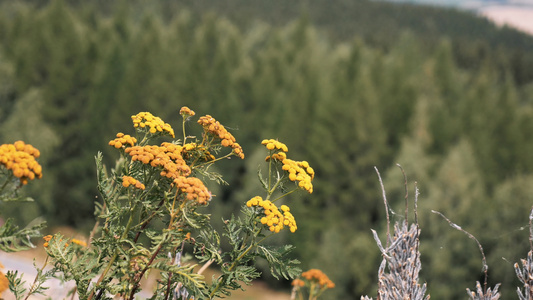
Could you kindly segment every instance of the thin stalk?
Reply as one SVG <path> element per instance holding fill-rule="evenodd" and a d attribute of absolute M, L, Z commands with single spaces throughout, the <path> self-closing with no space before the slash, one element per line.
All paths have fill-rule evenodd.
<path fill-rule="evenodd" d="M 390 228 L 390 224 L 389 209 L 384 186 L 381 176 L 377 167 L 374 167 L 375 170 L 378 176 L 381 187 L 382 192 L 382 196 L 385 208 L 386 213 L 387 229 L 386 249 L 388 249 L 389 245 L 391 241 Z"/>
<path fill-rule="evenodd" d="M 281 183 L 281 179 L 278 179 L 277 181 L 272 188 L 269 188 L 268 193 L 268 194 L 265 200 L 269 200 L 272 195 L 280 184 Z M 270 179 L 270 175 L 269 176 L 269 181 Z M 270 181 L 269 184 L 270 186 Z M 268 172 L 270 173 L 270 171 Z"/>
<path fill-rule="evenodd" d="M 408 223 L 408 198 L 409 194 L 408 193 L 408 188 L 407 177 L 404 170 L 401 166 L 400 164 L 396 164 L 400 169 L 402 173 L 404 178 L 405 197 L 405 217 L 404 215 L 405 220 L 404 220 L 407 225 Z"/>
<path fill-rule="evenodd" d="M 183 118 L 182 126 L 183 140 L 183 145 L 182 143 L 183 147 L 186 143 L 187 136 L 186 135 L 185 126 L 186 122 L 186 118 Z"/>
<path fill-rule="evenodd" d="M 140 281 L 144 275 L 150 267 L 161 250 L 165 242 L 165 237 L 160 243 L 157 249 L 152 255 L 150 259 L 146 265 L 140 273 L 136 277 L 133 283 L 133 287 L 131 291 L 129 299 L 133 300 L 136 292 L 140 285 Z M 179 192 L 176 191 L 173 202 L 172 207 L 171 218 L 169 222 L 168 229 L 172 229 L 177 212 L 175 212 L 175 206 Z M 183 202 L 180 206 L 178 211 L 181 211 L 185 202 Z"/>
<path fill-rule="evenodd" d="M 95 287 L 96 286 L 98 286 L 103 280 L 111 268 L 114 262 L 118 256 L 118 250 L 115 250 L 115 252 L 113 256 L 108 263 L 108 264 L 96 283 Z M 131 227 L 132 222 L 135 209 L 137 208 L 137 204 L 134 204 L 131 210 L 130 211 L 130 217 L 127 224 L 122 236 L 121 235 L 121 240 L 122 240 L 127 237 L 127 235 Z M 93 299 L 95 290 L 93 289 L 90 294 L 88 298 L 88 300 L 92 300 Z M 130 196 L 130 205 L 131 203 L 131 193 Z"/>
<path fill-rule="evenodd" d="M 297 188 L 294 189 L 286 193 L 271 201 L 273 203 L 286 196 L 291 194 L 297 190 L 299 189 Z"/>
<path fill-rule="evenodd" d="M 199 274 L 199 275 L 203 273 L 214 261 L 214 259 L 211 259 L 205 263 L 198 271 L 197 274 Z"/>
<path fill-rule="evenodd" d="M 260 227 L 257 232 L 255 232 L 253 240 L 249 247 L 242 253 L 237 257 L 229 268 L 228 271 L 233 271 L 233 270 L 238 264 L 241 259 L 255 247 L 258 245 L 267 238 L 273 235 L 273 234 L 266 236 L 257 242 L 255 241 L 255 237 L 260 233 L 262 229 Z M 221 286 L 226 277 L 224 274 L 222 280 L 218 282 L 216 286 L 210 294 L 209 299 L 213 298 L 216 292 Z M 244 242 L 243 245 L 244 247 Z"/>
<path fill-rule="evenodd" d="M 215 162 L 220 160 L 225 159 L 233 155 L 233 152 L 231 152 L 223 156 L 219 157 L 215 159 L 198 165 L 193 168 L 203 167 L 202 166 L 215 163 Z M 191 169 L 193 169 L 192 165 L 195 163 L 191 164 Z"/>
<path fill-rule="evenodd" d="M 299 287 L 297 286 L 293 286 L 292 290 L 291 291 L 291 295 L 290 300 L 296 300 L 296 296 L 297 290 Z"/>
<path fill-rule="evenodd" d="M 315 296 L 314 300 L 315 299 L 319 299 L 318 298 L 325 290 L 327 290 L 327 287 L 322 287 Z"/>
<path fill-rule="evenodd" d="M 170 294 L 170 288 L 172 283 L 171 281 L 173 273 L 171 272 L 168 273 L 167 287 L 164 298 L 164 300 L 168 300 L 168 298 Z M 177 256 L 177 254 L 175 254 L 174 258 L 173 258 L 171 263 L 172 265 L 176 264 Z M 180 253 L 183 253 L 185 241 L 183 241 L 181 245 L 181 248 Z M 173 252 L 174 253 L 176 253 L 177 249 L 176 247 Z M 179 288 L 179 283 L 178 286 Z M 178 265 L 179 267 L 179 264 Z"/>
<path fill-rule="evenodd" d="M 317 298 L 315 296 L 314 298 L 315 285 L 317 285 L 313 282 L 311 282 L 310 291 L 308 300 L 313 300 Z"/>
<path fill-rule="evenodd" d="M 159 209 L 161 208 L 164 203 L 164 198 L 163 201 L 162 199 L 158 205 L 158 208 L 145 220 L 141 223 L 141 226 L 134 239 L 134 242 L 137 242 L 143 230 L 147 227 L 151 220 L 156 214 Z"/>
<path fill-rule="evenodd" d="M 142 278 L 151 265 L 162 248 L 163 244 L 164 243 L 160 243 L 159 247 L 157 249 L 153 254 L 145 267 L 138 275 L 131 291 L 129 299 L 132 300 L 134 299 L 134 296 L 140 284 L 139 283 Z"/>
<path fill-rule="evenodd" d="M 268 192 L 269 194 L 267 198 L 269 198 L 272 190 L 271 187 L 271 183 L 272 171 L 271 173 L 272 165 L 272 159 L 273 158 L 269 159 L 268 180 Z M 269 154 L 270 158 L 272 155 L 272 151 L 270 151 Z M 279 180 L 278 181 L 279 183 Z"/>
<path fill-rule="evenodd" d="M 483 267 L 482 269 L 484 273 L 484 287 L 483 291 L 485 294 L 487 290 L 488 278 L 488 266 L 485 254 L 482 246 L 480 242 L 470 233 L 463 229 L 458 225 L 454 223 L 441 213 L 437 211 L 431 210 L 431 212 L 439 215 L 447 221 L 451 227 L 456 229 L 464 233 L 471 239 L 475 241 L 479 249 L 482 256 L 482 261 Z"/>
<path fill-rule="evenodd" d="M 99 219 L 98 217 L 93 228 L 90 233 L 88 242 L 88 246 L 90 246 L 94 238 L 94 234 L 95 235 L 100 223 Z M 104 211 L 106 208 L 106 204 L 105 201 L 102 207 L 102 211 Z"/>
<path fill-rule="evenodd" d="M 8 177 L 2 186 L 1 188 L 0 186 L 0 193 L 2 192 L 7 185 L 12 179 L 14 175 L 10 172 Z"/>
<path fill-rule="evenodd" d="M 46 266 L 48 262 L 49 257 L 47 254 L 47 256 L 44 263 L 42 267 L 37 273 L 35 277 L 34 281 L 27 295 L 24 300 L 26 300 L 31 296 L 29 295 L 33 294 L 35 288 L 40 274 L 44 271 L 44 269 Z"/>

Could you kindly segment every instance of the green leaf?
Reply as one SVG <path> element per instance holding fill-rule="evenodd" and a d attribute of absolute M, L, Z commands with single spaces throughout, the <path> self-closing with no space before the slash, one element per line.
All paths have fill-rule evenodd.
<path fill-rule="evenodd" d="M 296 266 L 300 263 L 298 260 L 294 259 L 287 258 L 287 254 L 294 250 L 294 246 L 290 245 L 284 245 L 280 247 L 276 247 L 260 245 L 257 247 L 258 251 L 258 255 L 268 261 L 272 275 L 279 280 L 281 276 L 287 280 L 296 278 L 301 273 L 301 269 Z"/>
<path fill-rule="evenodd" d="M 24 295 L 27 290 L 25 286 L 26 281 L 22 280 L 23 276 L 22 272 L 19 276 L 18 271 L 14 272 L 10 270 L 11 271 L 7 271 L 6 278 L 8 279 L 10 292 L 11 291 L 14 295 L 16 300 L 18 300 L 23 299 Z"/>
<path fill-rule="evenodd" d="M 261 166 L 258 166 L 257 175 L 258 173 L 258 178 L 262 186 L 265 191 L 268 191 L 268 185 L 264 178 L 263 177 L 261 169 Z"/>
<path fill-rule="evenodd" d="M 6 252 L 16 252 L 30 249 L 35 247 L 31 241 L 31 238 L 41 236 L 40 230 L 45 228 L 46 222 L 41 222 L 36 224 L 30 225 L 20 230 L 19 227 L 13 224 L 13 219 L 9 218 L 3 226 L 0 227 L 0 250 Z"/>
<path fill-rule="evenodd" d="M 173 266 L 166 261 L 160 261 L 155 263 L 152 267 L 172 274 L 171 282 L 176 283 L 181 283 L 183 287 L 187 289 L 187 290 L 191 295 L 201 299 L 207 295 L 207 287 L 204 280 L 204 276 L 200 274 L 195 273 L 193 269 L 197 265 L 191 265 L 181 266 L 174 264 Z"/>

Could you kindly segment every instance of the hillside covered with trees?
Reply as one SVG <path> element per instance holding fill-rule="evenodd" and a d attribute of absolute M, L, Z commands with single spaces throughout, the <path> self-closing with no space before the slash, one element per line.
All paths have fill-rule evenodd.
<path fill-rule="evenodd" d="M 101 150 L 107 158 L 115 157 L 108 144 L 116 132 L 129 130 L 128 116 L 147 110 L 173 125 L 179 122 L 178 110 L 186 104 L 200 115 L 208 113 L 227 126 L 243 148 L 247 159 L 222 166 L 229 185 L 212 191 L 215 196 L 210 207 L 214 219 L 226 216 L 255 195 L 257 167 L 264 157 L 260 142 L 266 138 L 279 139 L 311 164 L 316 172 L 313 195 L 301 194 L 292 202 L 299 231 L 280 237 L 294 244 L 303 268 L 322 268 L 338 286 L 329 292 L 330 299 L 350 299 L 375 292 L 380 255 L 370 230 L 385 231 L 385 214 L 375 166 L 380 170 L 394 211 L 403 211 L 404 179 L 397 163 L 406 171 L 412 196 L 416 180 L 420 192 L 418 212 L 421 229 L 422 273 L 432 299 L 466 299 L 466 288 L 472 288 L 482 275 L 478 247 L 461 232 L 456 232 L 430 210 L 438 210 L 480 239 L 488 258 L 490 282 L 502 282 L 503 298 L 515 297 L 517 282 L 512 263 L 527 255 L 528 247 L 528 213 L 533 201 L 533 38 L 508 28 L 498 28 L 486 20 L 457 10 L 379 2 L 338 0 L 264 1 L 259 0 L 175 1 L 162 0 L 149 2 L 69 1 L 9 1 L 0 3 L 0 144 L 22 139 L 40 149 L 44 178 L 27 189 L 35 201 L 21 209 L 6 205 L 1 214 L 19 215 L 24 224 L 38 216 L 55 221 L 51 225 L 68 225 L 85 230 L 93 225 L 96 190 L 94 155 Z"/>

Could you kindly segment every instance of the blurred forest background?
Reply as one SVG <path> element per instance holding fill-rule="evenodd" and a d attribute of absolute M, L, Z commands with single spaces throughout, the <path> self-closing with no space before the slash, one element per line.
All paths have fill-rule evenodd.
<path fill-rule="evenodd" d="M 479 239 L 488 257 L 490 284 L 502 282 L 503 298 L 514 299 L 517 284 L 512 264 L 528 254 L 528 214 L 533 202 L 533 37 L 508 28 L 500 28 L 470 13 L 449 9 L 359 0 L 245 0 L 73 1 L 1 1 L 0 6 L 0 143 L 7 143 L 22 139 L 42 151 L 43 179 L 28 186 L 26 192 L 37 200 L 32 204 L 2 206 L 1 215 L 17 216 L 23 225 L 41 215 L 53 226 L 68 225 L 87 232 L 94 223 L 93 206 L 97 196 L 94 157 L 98 150 L 104 152 L 109 167 L 119 155 L 106 144 L 120 131 L 132 134 L 130 115 L 147 110 L 179 129 L 179 107 L 187 105 L 199 115 L 211 114 L 229 128 L 243 147 L 248 159 L 226 161 L 218 168 L 230 185 L 213 189 L 216 196 L 208 209 L 212 211 L 214 223 L 238 210 L 239 206 L 260 191 L 255 175 L 266 154 L 260 140 L 274 137 L 287 144 L 294 159 L 308 160 L 316 171 L 314 194 L 295 194 L 289 202 L 299 226 L 297 233 L 281 235 L 278 241 L 295 244 L 303 268 L 320 268 L 338 285 L 325 296 L 330 299 L 357 299 L 363 294 L 375 295 L 380 254 L 369 229 L 385 233 L 385 215 L 375 165 L 382 173 L 393 210 L 403 212 L 404 182 L 398 163 L 406 170 L 411 198 L 416 180 L 421 193 L 419 200 L 419 219 L 421 227 L 422 276 L 433 299 L 467 299 L 465 288 L 474 288 L 476 280 L 482 280 L 481 259 L 476 244 L 430 211 L 439 210 Z M 265 269 L 265 278 L 277 289 L 288 289 L 288 282 L 273 282 Z M 401 220 L 402 212 L 393 219 Z"/>

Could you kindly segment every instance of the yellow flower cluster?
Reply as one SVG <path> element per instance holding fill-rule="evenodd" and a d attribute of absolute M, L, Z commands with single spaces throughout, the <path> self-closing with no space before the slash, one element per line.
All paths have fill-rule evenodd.
<path fill-rule="evenodd" d="M 288 152 L 288 148 L 285 144 L 273 139 L 266 139 L 262 141 L 262 145 L 265 145 L 268 150 L 273 150 L 275 149 L 280 150 L 284 152 Z"/>
<path fill-rule="evenodd" d="M 35 159 L 40 156 L 40 152 L 30 144 L 26 144 L 22 141 L 18 141 L 13 144 L 4 144 L 0 146 L 0 165 L 4 165 L 7 169 L 12 171 L 14 176 L 19 178 L 22 184 L 27 184 L 28 180 L 32 180 L 36 178 L 42 178 L 42 168 Z"/>
<path fill-rule="evenodd" d="M 126 145 L 134 146 L 137 142 L 137 139 L 128 135 L 123 134 L 125 133 L 117 133 L 116 135 L 116 139 L 109 141 L 109 145 L 114 147 L 117 149 L 121 148 Z"/>
<path fill-rule="evenodd" d="M 326 287 L 329 288 L 334 288 L 335 284 L 329 279 L 327 275 L 324 274 L 321 270 L 317 269 L 311 269 L 307 271 L 302 273 L 301 276 L 309 281 L 313 281 L 317 282 L 320 286 L 322 288 Z"/>
<path fill-rule="evenodd" d="M 83 247 L 87 247 L 87 243 L 84 241 L 78 239 L 73 238 L 71 241 L 73 243 L 79 245 Z M 43 239 L 45 241 L 43 245 L 45 248 L 49 246 L 49 242 L 52 240 L 53 236 L 51 235 L 46 235 L 48 236 L 44 236 Z M 69 243 L 66 243 L 65 246 L 69 246 Z M 62 241 L 62 239 L 59 240 Z"/>
<path fill-rule="evenodd" d="M 177 178 L 173 181 L 177 188 L 181 190 L 182 193 L 187 193 L 187 200 L 196 200 L 199 204 L 203 205 L 207 203 L 211 198 L 211 194 L 204 184 L 200 179 L 193 177 L 184 177 L 182 176 Z"/>
<path fill-rule="evenodd" d="M 193 177 L 188 177 L 191 173 L 191 169 L 186 163 L 182 155 L 186 155 L 187 151 L 195 149 L 196 145 L 188 144 L 182 146 L 170 143 L 162 143 L 161 146 L 137 146 L 126 148 L 125 152 L 131 156 L 133 161 L 139 161 L 154 167 L 163 167 L 160 175 L 172 179 L 174 184 L 182 193 L 186 193 L 187 200 L 195 200 L 201 204 L 206 204 L 211 198 L 211 194 L 200 179 Z M 132 184 L 136 184 L 128 180 Z M 126 184 L 124 179 L 123 184 Z"/>
<path fill-rule="evenodd" d="M 181 153 L 183 148 L 181 146 L 170 143 L 162 143 L 162 146 L 154 146 L 150 145 L 144 146 L 137 146 L 126 148 L 125 151 L 127 153 L 132 157 L 132 161 L 139 161 L 144 164 L 148 164 L 154 167 L 162 167 L 161 176 L 173 179 L 182 176 L 190 176 L 191 170 L 184 160 Z"/>
<path fill-rule="evenodd" d="M 271 159 L 282 161 L 287 158 L 286 152 L 288 152 L 288 148 L 285 144 L 273 139 L 266 140 L 266 139 L 262 141 L 262 145 L 265 145 L 266 148 L 271 151 L 279 151 L 271 155 L 267 156 L 265 160 L 268 161 Z"/>
<path fill-rule="evenodd" d="M 150 133 L 154 134 L 158 132 L 167 133 L 171 136 L 175 138 L 174 131 L 169 124 L 164 122 L 161 118 L 154 116 L 148 112 L 141 112 L 131 117 L 135 128 L 144 128 L 148 127 Z"/>
<path fill-rule="evenodd" d="M 309 165 L 308 161 L 296 161 L 289 159 L 285 159 L 282 161 L 283 165 L 282 169 L 289 173 L 289 179 L 292 181 L 298 181 L 298 185 L 309 193 L 313 193 L 313 187 L 312 182 L 315 174 L 313 169 Z"/>
<path fill-rule="evenodd" d="M 2 297 L 2 293 L 6 291 L 9 287 L 9 282 L 7 278 L 4 273 L 0 271 L 0 297 Z M 0 269 L 4 267 L 0 262 Z"/>
<path fill-rule="evenodd" d="M 44 247 L 48 247 L 49 245 L 49 243 L 53 237 L 52 235 L 46 235 L 48 236 L 44 236 L 43 239 L 45 241 L 43 245 Z"/>
<path fill-rule="evenodd" d="M 129 176 L 123 176 L 123 180 L 122 185 L 127 188 L 131 185 L 138 189 L 144 190 L 146 186 L 134 178 Z"/>
<path fill-rule="evenodd" d="M 183 116 L 184 118 L 191 117 L 195 115 L 195 112 L 187 107 L 185 106 L 180 109 L 179 114 Z"/>
<path fill-rule="evenodd" d="M 312 181 L 314 178 L 315 173 L 307 161 L 295 161 L 287 158 L 286 152 L 288 152 L 288 148 L 285 144 L 273 139 L 266 139 L 261 142 L 272 154 L 266 157 L 266 161 L 272 159 L 283 163 L 283 167 L 281 168 L 289 173 L 289 178 L 291 181 L 298 182 L 298 186 L 303 189 L 312 194 L 313 188 Z"/>
<path fill-rule="evenodd" d="M 263 208 L 265 216 L 261 218 L 261 223 L 268 226 L 270 231 L 277 233 L 286 226 L 288 226 L 291 232 L 295 232 L 297 228 L 296 222 L 293 215 L 291 214 L 288 206 L 282 205 L 280 208 L 283 213 L 280 212 L 277 206 L 268 200 L 264 200 L 259 196 L 255 196 L 246 203 L 247 206 L 250 207 L 254 206 Z"/>
<path fill-rule="evenodd" d="M 231 147 L 234 153 L 242 159 L 244 159 L 244 154 L 242 148 L 236 141 L 233 135 L 226 130 L 224 126 L 217 121 L 210 115 L 206 115 L 199 118 L 198 123 L 203 126 L 205 131 L 221 139 L 221 145 L 225 147 Z"/>
<path fill-rule="evenodd" d="M 305 282 L 300 279 L 294 279 L 291 284 L 292 286 L 296 286 L 301 287 L 305 286 Z"/>
<path fill-rule="evenodd" d="M 73 243 L 83 247 L 87 247 L 87 243 L 84 241 L 77 239 L 74 238 L 70 241 Z"/>

